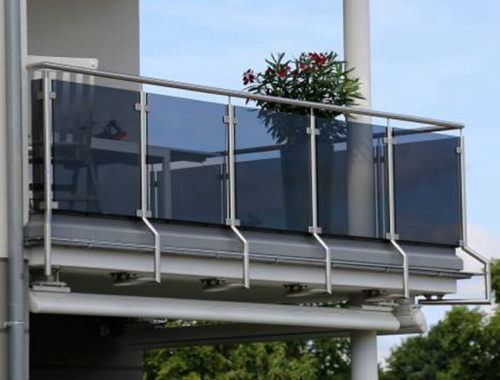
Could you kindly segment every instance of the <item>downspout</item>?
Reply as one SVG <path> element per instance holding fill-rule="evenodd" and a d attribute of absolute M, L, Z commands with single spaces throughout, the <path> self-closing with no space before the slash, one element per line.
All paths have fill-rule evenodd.
<path fill-rule="evenodd" d="M 8 205 L 7 209 L 8 233 L 8 307 L 9 319 L 5 326 L 9 329 L 9 380 L 25 380 L 25 345 L 24 341 L 25 321 L 24 282 L 23 235 L 23 186 L 22 103 L 22 76 L 21 53 L 21 7 L 20 0 L 5 0 L 6 71 L 6 95 L 7 149 L 7 185 Z"/>

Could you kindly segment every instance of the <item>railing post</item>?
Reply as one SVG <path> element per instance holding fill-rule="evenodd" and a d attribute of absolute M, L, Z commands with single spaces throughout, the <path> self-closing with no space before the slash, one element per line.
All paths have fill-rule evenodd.
<path fill-rule="evenodd" d="M 147 96 L 145 92 L 141 90 L 140 93 L 140 100 L 138 104 L 136 104 L 136 111 L 140 111 L 140 167 L 141 189 L 141 207 L 137 214 L 142 220 L 153 236 L 155 241 L 154 246 L 154 282 L 161 283 L 161 239 L 159 233 L 149 220 L 151 213 L 148 207 L 148 183 L 147 160 L 147 114 L 149 111 L 149 107 L 147 103 Z"/>
<path fill-rule="evenodd" d="M 46 277 L 52 281 L 52 221 L 53 199 L 53 124 L 53 110 L 52 103 L 55 96 L 52 90 L 52 82 L 50 70 L 43 70 L 43 92 L 38 96 L 43 102 L 43 146 L 44 186 L 44 272 Z"/>
<path fill-rule="evenodd" d="M 387 167 L 388 191 L 389 224 L 389 231 L 386 237 L 401 256 L 403 261 L 402 267 L 403 273 L 403 298 L 408 299 L 410 298 L 409 283 L 409 263 L 407 254 L 397 242 L 398 236 L 396 232 L 395 192 L 394 173 L 394 138 L 393 129 L 390 125 L 390 119 L 387 119 L 386 136 L 387 155 L 386 159 Z"/>
<path fill-rule="evenodd" d="M 238 228 L 240 224 L 239 220 L 237 219 L 236 204 L 236 179 L 235 156 L 235 126 L 237 122 L 234 112 L 234 107 L 231 101 L 231 97 L 228 96 L 227 115 L 224 119 L 226 126 L 227 124 L 228 148 L 228 170 L 227 168 L 228 182 L 228 218 L 225 223 L 233 230 L 243 245 L 243 288 L 248 289 L 250 288 L 250 260 L 249 243 Z"/>
<path fill-rule="evenodd" d="M 316 138 L 320 131 L 316 129 L 316 120 L 313 107 L 312 109 L 311 107 L 310 126 L 307 131 L 310 136 L 310 147 L 311 181 L 311 226 L 309 227 L 309 231 L 325 250 L 325 292 L 332 295 L 332 289 L 331 276 L 332 272 L 331 255 L 331 249 L 325 242 L 320 235 L 322 231 L 318 223 L 318 192 L 317 185 L 318 181 L 317 176 L 317 143 Z"/>
<path fill-rule="evenodd" d="M 420 300 L 419 303 L 425 305 L 491 305 L 492 301 L 491 266 L 491 262 L 487 259 L 471 248 L 469 246 L 467 228 L 466 190 L 466 173 L 465 150 L 465 141 L 462 130 L 460 130 L 460 144 L 457 148 L 457 153 L 460 157 L 459 163 L 460 169 L 460 195 L 461 199 L 460 203 L 461 213 L 461 237 L 460 246 L 464 253 L 483 265 L 484 289 L 484 299 L 428 299 Z"/>

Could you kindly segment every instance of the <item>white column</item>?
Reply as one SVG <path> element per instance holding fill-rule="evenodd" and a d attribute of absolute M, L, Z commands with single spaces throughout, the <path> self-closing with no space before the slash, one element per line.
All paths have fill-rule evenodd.
<path fill-rule="evenodd" d="M 374 188 L 373 150 L 372 129 L 362 125 L 349 128 L 347 132 L 348 160 L 348 226 L 350 235 L 365 236 L 372 236 L 375 231 Z M 371 77 L 369 0 L 344 0 L 344 54 L 348 67 L 353 69 L 352 76 L 360 79 L 361 86 L 360 91 L 364 99 L 358 100 L 358 105 L 363 108 L 371 108 Z M 360 123 L 371 123 L 370 117 L 364 116 L 357 116 L 350 120 Z"/>
<path fill-rule="evenodd" d="M 351 342 L 351 380 L 378 380 L 377 347 L 377 335 L 375 331 L 357 331 L 355 332 L 351 332 L 350 336 Z"/>
<path fill-rule="evenodd" d="M 372 236 L 375 231 L 373 151 L 372 129 L 364 126 L 350 127 L 347 133 L 348 179 L 348 227 L 350 235 Z M 358 101 L 358 105 L 363 108 L 371 108 L 371 66 L 370 31 L 370 0 L 344 0 L 344 56 L 349 68 L 353 69 L 352 76 L 360 79 L 361 85 L 360 90 L 364 99 Z M 378 380 L 377 349 L 377 331 L 357 331 L 351 333 L 351 380 Z M 370 117 L 359 116 L 350 120 L 369 124 L 371 121 Z"/>

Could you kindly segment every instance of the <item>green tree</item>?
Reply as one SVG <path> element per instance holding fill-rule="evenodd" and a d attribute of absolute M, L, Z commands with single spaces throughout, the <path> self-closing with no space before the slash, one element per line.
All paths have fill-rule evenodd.
<path fill-rule="evenodd" d="M 349 364 L 349 350 L 348 341 L 344 339 L 323 339 L 325 340 L 263 343 L 193 347 L 177 349 L 164 349 L 152 350 L 145 353 L 145 380 L 317 380 L 348 380 L 350 375 Z"/>
<path fill-rule="evenodd" d="M 388 361 L 387 369 L 381 378 L 385 380 L 500 380 L 500 315 L 497 302 L 497 309 L 494 313 L 489 315 L 476 309 L 469 309 L 462 307 L 456 307 L 451 310 L 442 321 L 430 329 L 427 335 L 407 339 L 396 349 L 392 353 Z M 492 268 L 493 278 L 493 287 L 496 295 L 500 294 L 500 262 L 495 262 Z"/>

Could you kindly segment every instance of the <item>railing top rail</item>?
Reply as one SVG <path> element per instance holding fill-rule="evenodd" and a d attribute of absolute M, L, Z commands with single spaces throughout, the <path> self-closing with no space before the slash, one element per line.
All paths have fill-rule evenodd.
<path fill-rule="evenodd" d="M 114 72 L 84 68 L 56 63 L 50 62 L 40 62 L 27 65 L 27 69 L 34 70 L 50 70 L 81 74 L 103 78 L 142 84 L 152 85 L 196 92 L 212 94 L 259 101 L 273 102 L 307 108 L 326 110 L 337 112 L 345 115 L 350 114 L 368 116 L 414 123 L 432 125 L 434 131 L 456 129 L 463 129 L 464 125 L 459 123 L 415 116 L 392 113 L 354 107 L 339 106 L 321 103 L 254 94 L 247 92 L 193 84 L 161 79 Z"/>

